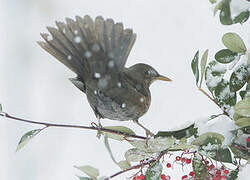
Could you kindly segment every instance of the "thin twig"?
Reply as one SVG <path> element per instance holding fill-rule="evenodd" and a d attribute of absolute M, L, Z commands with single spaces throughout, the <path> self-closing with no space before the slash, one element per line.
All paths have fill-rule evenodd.
<path fill-rule="evenodd" d="M 221 109 L 221 108 L 220 104 L 216 101 L 217 100 L 212 97 L 204 90 L 200 87 L 198 87 L 200 91 L 212 101 Z M 222 110 L 224 115 L 228 116 L 230 118 L 231 120 L 231 118 L 227 112 L 223 110 Z"/>
<path fill-rule="evenodd" d="M 141 139 L 148 139 L 147 137 L 136 135 L 129 134 L 124 132 L 103 128 L 96 127 L 92 126 L 84 126 L 76 125 L 60 124 L 50 123 L 40 122 L 29 120 L 24 119 L 9 115 L 8 113 L 2 112 L 1 111 L 0 116 L 5 117 L 12 120 L 19 121 L 32 124 L 44 125 L 46 127 L 53 127 L 70 128 L 86 129 L 98 131 L 111 133 L 120 135 L 124 135 L 125 137 L 129 137 Z"/>
<path fill-rule="evenodd" d="M 147 165 L 149 165 L 160 160 L 168 151 L 166 150 L 167 151 L 162 151 L 156 158 L 149 161 L 143 162 L 139 164 L 126 169 L 118 172 L 114 174 L 109 177 L 108 177 L 103 180 L 109 180 L 117 176 L 127 172 L 134 169 L 142 168 Z"/>

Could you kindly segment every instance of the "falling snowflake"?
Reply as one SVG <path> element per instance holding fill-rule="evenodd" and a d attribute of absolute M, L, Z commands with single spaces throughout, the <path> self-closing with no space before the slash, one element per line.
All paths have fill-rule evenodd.
<path fill-rule="evenodd" d="M 92 51 L 97 52 L 100 50 L 100 46 L 99 45 L 95 43 L 92 47 Z"/>
<path fill-rule="evenodd" d="M 117 85 L 119 87 L 121 87 L 121 82 L 118 82 Z"/>
<path fill-rule="evenodd" d="M 114 60 L 113 62 L 112 60 L 108 62 L 108 67 L 110 68 L 114 67 Z"/>
<path fill-rule="evenodd" d="M 140 99 L 140 102 L 144 102 L 144 98 L 142 96 Z"/>
<path fill-rule="evenodd" d="M 124 103 L 122 103 L 121 107 L 124 108 L 126 107 L 126 104 Z"/>
<path fill-rule="evenodd" d="M 70 56 L 69 54 L 67 57 L 68 60 L 71 60 L 72 58 L 71 54 Z"/>
<path fill-rule="evenodd" d="M 93 54 L 89 51 L 86 51 L 84 54 L 84 55 L 86 58 L 90 58 L 92 55 Z"/>
<path fill-rule="evenodd" d="M 80 43 L 81 42 L 81 38 L 78 36 L 77 35 L 74 39 L 75 43 Z"/>
<path fill-rule="evenodd" d="M 99 73 L 94 73 L 94 77 L 96 78 L 100 78 L 101 76 L 101 74 Z"/>

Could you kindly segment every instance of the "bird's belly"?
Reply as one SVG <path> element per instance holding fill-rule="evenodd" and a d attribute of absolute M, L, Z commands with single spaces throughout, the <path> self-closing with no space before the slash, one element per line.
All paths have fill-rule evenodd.
<path fill-rule="evenodd" d="M 87 94 L 88 100 L 92 108 L 98 111 L 99 114 L 104 118 L 110 119 L 113 120 L 125 121 L 130 120 L 136 120 L 140 117 L 145 113 L 147 112 L 149 105 L 147 105 L 147 102 L 141 102 L 142 97 L 137 97 L 138 95 L 128 93 L 123 93 L 119 94 L 116 96 L 105 96 L 103 93 L 99 92 L 90 92 L 88 93 Z M 138 103 L 135 102 L 136 98 L 138 101 Z M 144 97 L 145 101 L 147 100 Z"/>

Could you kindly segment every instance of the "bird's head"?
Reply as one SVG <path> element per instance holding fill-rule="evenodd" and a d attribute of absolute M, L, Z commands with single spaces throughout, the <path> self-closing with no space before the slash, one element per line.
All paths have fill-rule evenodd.
<path fill-rule="evenodd" d="M 140 82 L 142 82 L 146 84 L 144 85 L 150 86 L 152 82 L 154 82 L 156 80 L 168 81 L 172 81 L 172 80 L 164 76 L 159 74 L 154 68 L 146 64 L 141 63 L 133 65 L 129 69 L 130 73 L 132 73 L 134 78 Z"/>

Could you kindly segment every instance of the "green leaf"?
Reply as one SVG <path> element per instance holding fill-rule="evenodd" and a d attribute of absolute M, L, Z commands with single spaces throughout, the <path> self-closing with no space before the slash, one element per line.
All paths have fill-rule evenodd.
<path fill-rule="evenodd" d="M 217 133 L 211 132 L 207 132 L 209 133 L 205 133 L 196 138 L 192 143 L 193 145 L 202 146 L 206 146 L 210 144 L 213 145 L 213 144 L 218 145 L 218 147 L 221 145 L 224 140 L 225 139 L 223 135 Z"/>
<path fill-rule="evenodd" d="M 227 180 L 237 180 L 239 171 L 239 169 L 237 169 L 232 171 L 231 171 L 227 177 Z"/>
<path fill-rule="evenodd" d="M 223 79 L 217 86 L 215 89 L 215 94 L 217 102 L 223 107 L 225 107 L 230 106 L 230 107 L 235 105 L 236 103 L 237 97 L 235 92 L 232 92 L 230 91 L 229 82 L 227 82 L 227 81 Z"/>
<path fill-rule="evenodd" d="M 92 178 L 86 177 L 82 177 L 78 176 L 79 179 L 82 180 L 94 180 Z"/>
<path fill-rule="evenodd" d="M 208 48 L 203 54 L 201 60 L 201 77 L 200 86 L 200 88 L 203 80 L 203 78 L 205 71 L 206 66 L 208 55 Z"/>
<path fill-rule="evenodd" d="M 227 147 L 227 149 L 223 149 L 221 148 L 216 151 L 218 152 L 215 152 L 215 156 L 211 157 L 213 159 L 217 161 L 223 162 L 232 163 L 232 156 L 230 151 Z"/>
<path fill-rule="evenodd" d="M 244 86 L 247 81 L 248 77 L 248 72 L 245 66 L 242 65 L 238 67 L 232 74 L 230 78 L 230 90 L 233 92 L 235 92 L 239 90 Z"/>
<path fill-rule="evenodd" d="M 230 33 L 232 32 L 228 33 L 227 33 L 223 35 L 222 40 L 223 44 L 230 50 L 237 53 L 245 53 L 246 51 L 246 47 L 243 40 L 241 38 L 238 34 L 234 33 Z"/>
<path fill-rule="evenodd" d="M 195 173 L 196 179 L 199 180 L 210 179 L 210 177 L 208 173 L 208 169 L 201 159 L 201 157 L 198 157 L 201 155 L 195 155 L 192 162 L 193 169 Z"/>
<path fill-rule="evenodd" d="M 211 92 L 215 89 L 222 80 L 226 71 L 227 70 L 225 66 L 222 65 L 215 61 L 211 61 L 208 65 L 206 69 L 205 75 L 206 83 L 206 84 L 208 88 Z"/>
<path fill-rule="evenodd" d="M 222 5 L 220 13 L 220 20 L 221 24 L 225 25 L 229 25 L 233 24 L 233 22 L 231 18 L 230 2 L 230 0 L 225 0 L 223 4 Z"/>
<path fill-rule="evenodd" d="M 250 117 L 250 97 L 246 97 L 246 98 L 240 101 L 236 104 L 234 108 L 235 112 L 236 113 L 243 116 L 248 117 Z"/>
<path fill-rule="evenodd" d="M 152 153 L 148 153 L 140 150 L 141 149 L 134 148 L 133 149 L 129 149 L 129 150 L 125 152 L 125 157 L 128 162 L 137 162 L 144 159 L 151 157 Z"/>
<path fill-rule="evenodd" d="M 2 104 L 0 104 L 0 113 L 1 113 L 3 109 L 2 108 Z"/>
<path fill-rule="evenodd" d="M 43 129 L 35 129 L 37 130 L 33 130 L 28 132 L 24 134 L 19 142 L 17 147 L 16 150 L 17 151 L 18 151 L 22 148 L 35 136 Z"/>
<path fill-rule="evenodd" d="M 177 139 L 181 139 L 185 137 L 186 138 L 190 137 L 197 134 L 197 128 L 194 127 L 194 124 L 191 125 L 186 128 L 174 131 L 160 131 L 154 136 L 157 137 L 173 137 Z"/>
<path fill-rule="evenodd" d="M 199 72 L 198 65 L 199 55 L 199 51 L 197 51 L 191 63 L 191 67 L 196 80 L 196 86 L 198 84 L 199 78 Z"/>
<path fill-rule="evenodd" d="M 147 169 L 146 174 L 146 180 L 160 180 L 160 179 L 162 172 L 163 167 L 162 167 L 161 163 L 157 162 L 155 163 L 150 167 Z"/>
<path fill-rule="evenodd" d="M 215 59 L 219 62 L 224 64 L 229 63 L 236 59 L 236 58 L 238 55 L 239 54 L 231 51 L 232 50 L 227 49 L 223 49 L 219 51 L 215 54 Z"/>
<path fill-rule="evenodd" d="M 218 10 L 221 10 L 224 3 L 224 1 L 221 1 L 215 6 L 214 11 L 214 16 L 217 14 Z"/>
<path fill-rule="evenodd" d="M 217 0 L 209 0 L 211 4 L 213 4 L 217 2 Z"/>
<path fill-rule="evenodd" d="M 128 128 L 124 126 L 107 126 L 103 128 L 108 129 L 118 131 L 132 135 L 135 135 L 134 131 L 129 128 Z M 107 137 L 115 140 L 122 141 L 123 141 L 125 136 L 124 135 L 120 135 L 112 133 L 105 132 L 104 134 L 108 136 Z"/>
<path fill-rule="evenodd" d="M 235 124 L 238 126 L 242 127 L 246 127 L 250 126 L 250 118 L 248 117 L 249 118 L 245 117 L 247 118 L 241 118 L 235 121 Z"/>
<path fill-rule="evenodd" d="M 249 19 L 250 12 L 248 10 L 243 12 L 242 12 L 237 16 L 235 17 L 233 21 L 234 23 L 238 23 L 243 24 L 245 22 Z"/>
<path fill-rule="evenodd" d="M 117 163 L 117 162 L 114 157 L 110 147 L 107 135 L 105 135 L 104 138 L 104 144 L 111 158 L 116 165 Z"/>
<path fill-rule="evenodd" d="M 243 90 L 239 92 L 239 94 L 241 97 L 241 99 L 244 99 L 245 95 L 246 95 L 247 91 Z"/>
<path fill-rule="evenodd" d="M 172 137 L 157 137 L 157 138 L 146 140 L 129 140 L 128 142 L 135 147 L 141 151 L 153 153 L 158 152 L 160 152 L 164 150 L 168 149 L 173 146 L 174 142 L 175 144 L 176 139 Z"/>
<path fill-rule="evenodd" d="M 87 165 L 83 166 L 74 166 L 75 168 L 83 172 L 89 176 L 89 177 L 93 178 L 97 178 L 99 175 L 99 170 L 91 166 Z"/>
<path fill-rule="evenodd" d="M 122 170 L 129 169 L 127 168 L 131 167 L 131 165 L 127 160 L 123 160 L 119 162 L 118 161 L 118 165 Z"/>

